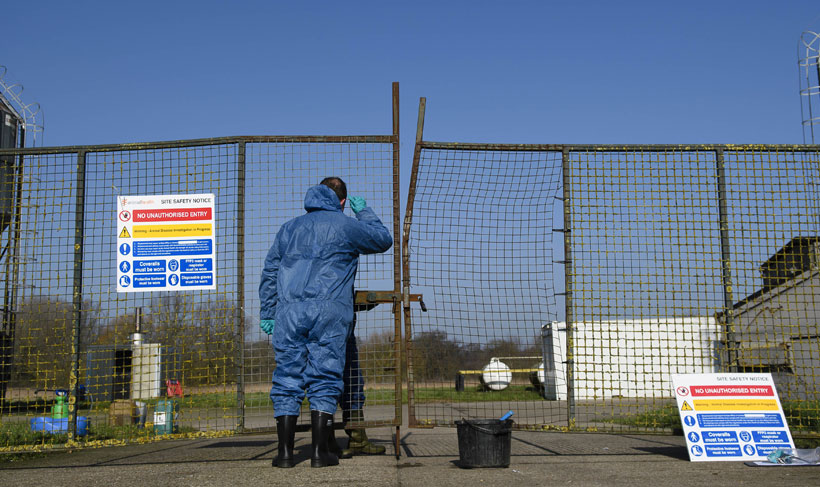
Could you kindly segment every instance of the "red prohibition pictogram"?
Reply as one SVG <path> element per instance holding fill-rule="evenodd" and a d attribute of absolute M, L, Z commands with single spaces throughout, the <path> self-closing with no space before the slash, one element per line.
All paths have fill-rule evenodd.
<path fill-rule="evenodd" d="M 126 210 L 122 210 L 119 214 L 119 219 L 124 222 L 125 222 L 131 219 L 131 215 L 130 211 Z"/>
<path fill-rule="evenodd" d="M 683 386 L 682 386 L 676 389 L 677 394 L 681 396 L 685 396 L 689 394 L 689 391 L 687 387 Z"/>

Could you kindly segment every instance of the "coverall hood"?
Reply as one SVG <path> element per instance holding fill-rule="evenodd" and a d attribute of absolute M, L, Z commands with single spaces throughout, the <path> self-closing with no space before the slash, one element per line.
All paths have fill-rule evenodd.
<path fill-rule="evenodd" d="M 318 210 L 336 210 L 341 211 L 341 206 L 339 198 L 332 189 L 324 185 L 317 185 L 308 189 L 304 201 L 304 207 L 306 211 L 310 212 Z"/>

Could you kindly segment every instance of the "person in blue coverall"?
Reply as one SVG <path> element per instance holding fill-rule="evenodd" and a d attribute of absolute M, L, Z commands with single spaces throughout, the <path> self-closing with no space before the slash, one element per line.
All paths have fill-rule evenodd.
<path fill-rule="evenodd" d="M 306 213 L 285 223 L 280 229 L 266 257 L 259 288 L 261 306 L 260 325 L 265 332 L 272 333 L 277 366 L 273 372 L 271 394 L 277 424 L 278 454 L 273 463 L 276 467 L 290 467 L 294 466 L 293 448 L 296 425 L 302 401 L 307 395 L 311 410 L 312 450 L 311 467 L 321 467 L 338 464 L 338 457 L 328 450 L 328 440 L 333 429 L 333 415 L 343 391 L 343 371 L 345 364 L 346 345 L 354 317 L 354 300 L 353 287 L 360 254 L 384 252 L 392 246 L 393 241 L 388 230 L 362 198 L 351 196 L 350 203 L 356 218 L 347 217 L 343 212 L 347 197 L 346 184 L 339 178 L 331 177 L 308 189 L 304 201 Z"/>

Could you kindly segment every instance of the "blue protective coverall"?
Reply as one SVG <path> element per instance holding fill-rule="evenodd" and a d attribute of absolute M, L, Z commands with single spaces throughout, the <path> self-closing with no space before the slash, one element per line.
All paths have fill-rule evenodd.
<path fill-rule="evenodd" d="M 304 203 L 307 213 L 284 224 L 279 231 L 266 257 L 259 288 L 262 320 L 275 319 L 273 342 L 277 366 L 273 374 L 271 396 L 276 416 L 298 415 L 306 392 L 311 409 L 334 414 L 343 387 L 342 375 L 345 362 L 346 343 L 354 315 L 354 300 L 353 287 L 360 254 L 384 252 L 392 246 L 393 241 L 388 230 L 369 206 L 358 212 L 355 219 L 344 215 L 338 197 L 328 186 L 318 185 L 308 189 Z"/>

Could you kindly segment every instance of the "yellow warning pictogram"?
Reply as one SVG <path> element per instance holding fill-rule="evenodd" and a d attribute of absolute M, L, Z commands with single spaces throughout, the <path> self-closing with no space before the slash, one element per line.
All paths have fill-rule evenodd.
<path fill-rule="evenodd" d="M 692 411 L 693 409 L 688 403 L 687 401 L 684 401 L 682 406 L 681 409 L 683 411 Z"/>
<path fill-rule="evenodd" d="M 119 234 L 119 238 L 131 238 L 131 236 L 126 227 L 123 227 L 121 233 Z"/>

